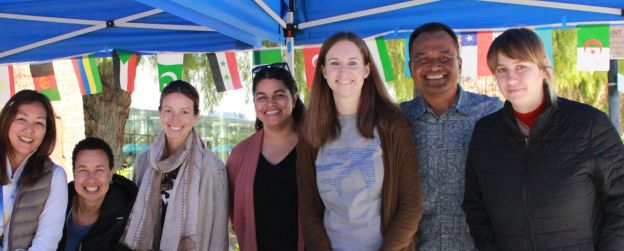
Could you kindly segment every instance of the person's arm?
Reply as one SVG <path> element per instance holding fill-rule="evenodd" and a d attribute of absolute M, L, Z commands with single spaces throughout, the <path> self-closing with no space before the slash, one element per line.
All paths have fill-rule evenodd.
<path fill-rule="evenodd" d="M 477 248 L 482 251 L 491 250 L 496 250 L 495 240 L 495 236 L 492 228 L 490 219 L 482 195 L 477 173 L 472 158 L 472 152 L 476 150 L 476 145 L 475 140 L 479 137 L 476 132 L 476 126 L 470 144 L 466 163 L 465 174 L 465 188 L 463 205 L 463 209 L 466 215 L 466 221 L 469 227 L 471 235 Z"/>
<path fill-rule="evenodd" d="M 54 166 L 51 184 L 50 193 L 44 205 L 43 211 L 39 217 L 36 234 L 35 235 L 31 247 L 27 250 L 32 251 L 43 251 L 56 250 L 62 235 L 65 219 L 65 214 L 68 203 L 68 191 L 66 174 L 61 166 Z"/>
<path fill-rule="evenodd" d="M 396 123 L 396 128 L 390 131 L 391 141 L 395 154 L 385 153 L 389 156 L 396 156 L 397 160 L 390 160 L 391 163 L 397 163 L 397 166 L 391 166 L 398 176 L 398 210 L 394 218 L 390 221 L 388 229 L 384 236 L 383 244 L 379 250 L 400 250 L 406 248 L 413 240 L 423 213 L 421 190 L 419 172 L 415 148 L 412 140 L 410 128 L 407 121 L 398 120 Z"/>
<path fill-rule="evenodd" d="M 316 183 L 315 166 L 313 154 L 315 153 L 305 139 L 301 138 L 297 146 L 297 174 L 299 218 L 300 224 L 304 239 L 306 250 L 317 251 L 331 250 L 331 243 L 323 224 L 323 219 L 324 207 L 321 200 Z"/>
<path fill-rule="evenodd" d="M 209 250 L 227 250 L 229 241 L 228 236 L 228 210 L 227 206 L 229 205 L 228 200 L 228 191 L 227 178 L 225 166 L 222 161 L 212 154 L 211 162 L 207 165 L 214 170 L 210 173 L 214 176 L 211 179 L 213 184 L 214 192 L 214 201 L 212 201 L 214 210 L 214 221 L 213 221 L 210 239 Z"/>
<path fill-rule="evenodd" d="M 598 191 L 604 211 L 604 215 L 602 219 L 600 232 L 599 245 L 598 250 L 622 250 L 624 246 L 624 146 L 621 139 L 605 114 L 601 114 L 597 120 L 593 123 L 590 142 L 588 148 L 592 153 L 596 167 L 595 171 Z"/>
<path fill-rule="evenodd" d="M 239 153 L 239 149 L 240 145 L 234 148 L 228 157 L 225 168 L 227 172 L 228 194 L 229 203 L 228 204 L 229 209 L 228 209 L 230 220 L 232 220 L 234 207 L 234 191 L 235 191 L 234 187 L 236 183 L 236 179 L 242 164 L 241 161 L 241 154 Z M 234 227 L 233 223 L 232 225 L 233 229 Z"/>

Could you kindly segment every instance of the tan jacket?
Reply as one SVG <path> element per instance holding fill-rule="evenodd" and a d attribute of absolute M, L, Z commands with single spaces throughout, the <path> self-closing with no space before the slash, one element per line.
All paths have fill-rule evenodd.
<path fill-rule="evenodd" d="M 33 186 L 20 186 L 17 191 L 10 223 L 8 250 L 22 249 L 27 250 L 31 245 L 37 230 L 39 215 L 40 217 L 50 192 L 52 177 L 52 168 L 53 164 L 51 160 L 45 162 L 42 176 Z"/>
<path fill-rule="evenodd" d="M 383 243 L 379 250 L 415 250 L 414 238 L 423 212 L 419 172 L 409 124 L 401 119 L 390 123 L 378 123 L 378 128 L 381 144 L 384 167 L 384 177 L 382 191 L 381 214 L 381 232 L 383 236 Z M 297 172 L 299 199 L 299 208 L 300 220 L 307 250 L 331 250 L 331 243 L 323 224 L 323 220 L 325 207 L 320 197 L 316 181 L 316 174 L 315 161 L 319 149 L 313 149 L 305 140 L 300 140 L 297 149 Z"/>

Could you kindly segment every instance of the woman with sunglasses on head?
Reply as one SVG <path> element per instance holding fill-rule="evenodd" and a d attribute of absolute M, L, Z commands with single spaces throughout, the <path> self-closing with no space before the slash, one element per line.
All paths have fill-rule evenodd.
<path fill-rule="evenodd" d="M 56 128 L 53 108 L 48 98 L 44 95 L 32 90 L 23 90 L 11 97 L 0 113 L 0 131 L 2 139 L 0 143 L 0 180 L 2 184 L 0 194 L 0 222 L 1 250 L 55 250 L 62 236 L 63 225 L 68 198 L 67 191 L 67 179 L 64 170 L 52 162 L 49 157 L 53 150 L 56 140 Z"/>
<path fill-rule="evenodd" d="M 227 162 L 227 167 L 230 190 L 230 208 L 233 226 L 241 251 L 268 250 L 275 251 L 298 250 L 303 251 L 303 239 L 298 228 L 296 165 L 297 152 L 295 148 L 299 140 L 298 131 L 304 115 L 304 106 L 298 95 L 296 83 L 289 71 L 287 63 L 277 63 L 253 68 L 253 97 L 256 116 L 256 133 L 240 143 L 232 150 Z"/>
<path fill-rule="evenodd" d="M 415 250 L 414 238 L 422 213 L 422 204 L 417 163 L 409 123 L 398 106 L 391 101 L 365 42 L 354 33 L 342 32 L 333 35 L 324 42 L 320 51 L 303 132 L 306 140 L 301 140 L 298 146 L 297 175 L 298 179 L 300 219 L 306 246 L 310 250 Z"/>
<path fill-rule="evenodd" d="M 122 241 L 124 245 L 134 250 L 228 250 L 227 224 L 227 180 L 225 168 L 221 160 L 213 153 L 206 149 L 200 137 L 193 127 L 199 117 L 199 96 L 196 89 L 187 82 L 176 80 L 167 85 L 161 93 L 159 111 L 162 130 L 148 150 L 139 155 L 134 166 L 134 179 L 139 189 Z"/>
<path fill-rule="evenodd" d="M 533 31 L 522 28 L 507 30 L 494 40 L 487 54 L 488 65 L 494 74 L 500 91 L 507 100 L 504 108 L 479 120 L 474 128 L 467 158 L 464 201 L 463 206 L 472 237 L 480 250 L 624 250 L 624 144 L 606 115 L 593 107 L 556 96 L 551 67 L 540 39 Z"/>

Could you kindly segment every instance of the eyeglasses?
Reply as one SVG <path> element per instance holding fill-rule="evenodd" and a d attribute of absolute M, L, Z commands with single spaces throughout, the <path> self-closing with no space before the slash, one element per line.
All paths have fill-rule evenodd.
<path fill-rule="evenodd" d="M 264 70 L 270 69 L 273 68 L 282 69 L 290 73 L 290 70 L 288 64 L 284 62 L 280 62 L 276 63 L 270 64 L 255 66 L 257 67 L 252 68 L 252 78 L 255 78 L 256 74 Z"/>

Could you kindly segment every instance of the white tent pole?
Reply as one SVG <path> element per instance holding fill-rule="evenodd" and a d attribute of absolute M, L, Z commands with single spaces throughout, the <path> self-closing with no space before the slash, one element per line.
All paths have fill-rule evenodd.
<path fill-rule="evenodd" d="M 98 25 L 103 21 L 89 20 L 81 19 L 65 18 L 61 18 L 41 16 L 27 15 L 7 13 L 0 13 L 0 18 L 20 20 L 38 21 L 43 22 L 66 23 L 72 24 L 93 25 Z"/>
<path fill-rule="evenodd" d="M 624 13 L 622 9 L 615 8 L 586 5 L 566 3 L 545 1 L 527 0 L 481 0 L 479 1 L 488 2 L 503 3 L 521 5 L 533 6 L 540 7 L 561 9 L 578 11 L 600 13 L 620 16 Z"/>
<path fill-rule="evenodd" d="M 338 22 L 361 17 L 366 16 L 383 13 L 387 12 L 401 9 L 430 3 L 439 1 L 437 0 L 413 0 L 400 3 L 384 6 L 356 12 L 336 16 L 332 17 L 324 18 L 312 21 L 305 22 L 298 24 L 298 29 L 303 29 L 323 25 L 331 23 Z"/>
<path fill-rule="evenodd" d="M 145 29 L 154 29 L 171 30 L 192 31 L 196 31 L 213 32 L 214 30 L 203 26 L 193 25 L 184 25 L 162 24 L 139 23 L 133 23 L 128 23 L 115 24 L 116 27 L 134 28 Z"/>
<path fill-rule="evenodd" d="M 96 25 L 92 26 L 78 30 L 64 34 L 40 41 L 19 47 L 11 50 L 5 51 L 0 53 L 0 58 L 6 57 L 15 54 L 28 50 L 36 48 L 60 41 L 92 32 L 99 30 L 104 29 L 108 27 L 106 21 L 101 21 Z M 134 20 L 153 15 L 163 12 L 162 10 L 156 9 L 151 10 L 139 13 L 115 20 L 114 22 L 118 22 L 121 24 Z"/>
<path fill-rule="evenodd" d="M 72 32 L 61 35 L 44 40 L 37 42 L 6 51 L 0 53 L 0 58 L 6 57 L 15 54 L 28 50 L 46 45 L 74 37 L 102 29 L 107 27 L 106 23 L 102 23 L 97 25 L 92 26 Z"/>
<path fill-rule="evenodd" d="M 286 28 L 286 22 L 279 17 L 269 6 L 265 4 L 263 0 L 254 0 L 255 3 L 261 8 L 275 21 L 283 28 Z"/>
<path fill-rule="evenodd" d="M 291 74 L 294 78 L 295 76 L 294 46 L 294 34 L 291 34 L 291 36 L 287 36 L 286 39 L 286 44 L 287 54 L 286 61 L 288 64 L 291 71 Z M 288 24 L 292 24 L 294 21 L 294 13 L 291 11 L 289 11 L 286 16 L 286 17 Z"/>

